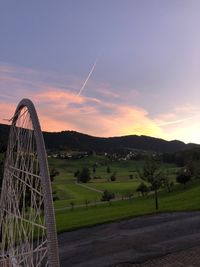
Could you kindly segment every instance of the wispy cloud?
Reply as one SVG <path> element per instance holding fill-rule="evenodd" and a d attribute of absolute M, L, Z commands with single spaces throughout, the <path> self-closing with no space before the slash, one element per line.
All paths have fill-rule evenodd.
<path fill-rule="evenodd" d="M 196 116 L 194 116 L 190 117 L 181 119 L 179 119 L 172 121 L 166 121 L 156 124 L 159 126 L 166 126 L 174 124 L 179 124 L 187 121 L 190 120 L 194 119 Z"/>
<path fill-rule="evenodd" d="M 186 103 L 185 105 L 176 106 L 170 113 L 160 114 L 159 114 L 155 120 L 155 121 L 160 128 L 162 128 L 166 135 L 168 139 L 178 139 L 183 140 L 186 142 L 195 142 L 200 143 L 199 133 L 200 131 L 200 111 L 199 107 L 192 105 Z"/>
<path fill-rule="evenodd" d="M 0 122 L 5 123 L 3 119 L 7 119 L 11 118 L 18 102 L 23 98 L 28 98 L 32 99 L 36 106 L 43 130 L 48 131 L 74 130 L 98 136 L 116 136 L 133 134 L 142 135 L 148 135 L 168 139 L 180 139 L 189 142 L 192 140 L 198 142 L 199 138 L 197 133 L 200 133 L 200 127 L 197 123 L 199 116 L 199 108 L 189 105 L 177 106 L 170 113 L 158 114 L 154 117 L 150 117 L 147 110 L 133 104 L 129 105 L 123 100 L 123 96 L 115 92 L 111 85 L 105 84 L 96 84 L 92 81 L 93 92 L 92 96 L 77 95 L 77 87 L 80 83 L 81 79 L 74 77 L 69 77 L 68 82 L 69 86 L 65 86 L 67 80 L 60 75 L 54 74 L 52 79 L 52 74 L 38 72 L 33 70 L 6 65 L 0 65 Z M 133 100 L 137 95 L 137 90 L 132 90 Z"/>
<path fill-rule="evenodd" d="M 107 136 L 131 134 L 144 134 L 156 136 L 162 136 L 162 131 L 153 120 L 148 117 L 148 113 L 144 109 L 134 106 L 127 106 L 122 103 L 115 103 L 108 98 L 107 100 L 94 97 L 88 97 L 81 95 L 77 95 L 76 91 L 71 90 L 66 88 L 58 87 L 53 84 L 45 82 L 41 79 L 41 73 L 33 72 L 33 77 L 26 78 L 27 72 L 31 76 L 31 71 L 24 69 L 20 69 L 11 67 L 11 71 L 7 65 L 5 69 L 2 65 L 0 71 L 0 80 L 1 88 L 0 92 L 1 98 L 0 102 L 1 106 L 1 123 L 4 117 L 11 117 L 13 112 L 13 108 L 21 98 L 27 97 L 32 99 L 36 104 L 43 130 L 56 131 L 71 129 L 99 136 Z M 108 95 L 112 98 L 117 96 L 110 87 L 102 88 L 104 87 L 99 85 L 93 88 L 94 90 L 101 91 L 104 95 Z M 6 93 L 12 91 L 12 93 Z"/>

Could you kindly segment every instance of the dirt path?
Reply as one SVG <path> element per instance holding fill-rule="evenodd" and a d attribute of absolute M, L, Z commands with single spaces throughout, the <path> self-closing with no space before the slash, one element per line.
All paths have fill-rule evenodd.
<path fill-rule="evenodd" d="M 104 192 L 101 190 L 96 189 L 92 187 L 86 185 L 82 183 L 75 182 L 76 185 L 83 187 L 92 191 L 97 192 L 101 194 Z"/>
<path fill-rule="evenodd" d="M 157 258 L 163 258 L 165 255 L 182 251 L 188 250 L 194 247 L 200 247 L 200 212 L 189 212 L 187 213 L 175 213 L 161 214 L 141 217 L 124 221 L 97 226 L 66 233 L 59 235 L 59 239 L 61 266 L 76 267 L 95 267 L 118 266 L 155 266 L 153 265 L 137 265 L 140 263 Z M 169 265 L 154 265 L 160 267 Z M 196 266 L 194 265 L 181 265 L 184 266 Z"/>

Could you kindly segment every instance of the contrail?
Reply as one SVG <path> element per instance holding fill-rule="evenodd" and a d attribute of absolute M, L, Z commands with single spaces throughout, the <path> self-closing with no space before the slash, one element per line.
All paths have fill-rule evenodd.
<path fill-rule="evenodd" d="M 177 120 L 171 121 L 161 122 L 163 123 L 158 124 L 158 126 L 164 126 L 173 124 L 177 124 L 185 121 L 190 120 L 198 116 L 195 116 L 197 115 L 190 117 Z"/>
<path fill-rule="evenodd" d="M 88 75 L 81 88 L 78 94 L 78 96 L 80 96 L 86 85 L 88 81 L 94 70 L 97 63 L 97 60 L 96 60 L 93 66 L 92 67 L 92 68 Z"/>

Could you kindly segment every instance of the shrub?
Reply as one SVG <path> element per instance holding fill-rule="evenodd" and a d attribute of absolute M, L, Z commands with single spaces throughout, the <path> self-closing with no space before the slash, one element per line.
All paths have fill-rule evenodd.
<path fill-rule="evenodd" d="M 59 171 L 55 168 L 51 168 L 50 171 L 50 178 L 51 182 L 53 182 L 56 175 L 57 177 L 59 175 Z"/>
<path fill-rule="evenodd" d="M 107 190 L 105 190 L 102 195 L 101 201 L 109 201 L 115 197 L 114 193 L 112 193 Z"/>
<path fill-rule="evenodd" d="M 147 185 L 143 182 L 141 183 L 140 184 L 137 188 L 136 191 L 141 193 L 143 197 L 144 196 L 147 195 L 149 191 L 149 189 Z"/>
<path fill-rule="evenodd" d="M 91 176 L 90 178 L 90 173 L 89 169 L 84 167 L 78 175 L 77 178 L 78 182 L 87 183 L 89 180 L 90 182 Z"/>
<path fill-rule="evenodd" d="M 177 174 L 176 181 L 179 183 L 184 184 L 185 187 L 186 183 L 190 181 L 192 176 L 190 170 L 186 169 L 188 168 L 183 168 L 185 169 L 182 169 L 178 175 Z"/>
<path fill-rule="evenodd" d="M 113 173 L 110 177 L 111 182 L 112 181 L 116 181 L 116 173 Z"/>

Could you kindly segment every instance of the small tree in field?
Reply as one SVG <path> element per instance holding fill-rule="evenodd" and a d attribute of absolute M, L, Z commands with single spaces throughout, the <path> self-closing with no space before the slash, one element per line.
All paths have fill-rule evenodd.
<path fill-rule="evenodd" d="M 55 177 L 59 175 L 59 171 L 55 168 L 54 167 L 50 169 L 50 178 L 51 182 L 53 182 Z"/>
<path fill-rule="evenodd" d="M 144 196 L 148 194 L 149 190 L 148 186 L 143 182 L 141 183 L 140 184 L 137 188 L 136 191 L 142 194 L 142 196 Z"/>
<path fill-rule="evenodd" d="M 93 174 L 97 173 L 96 172 L 96 167 L 97 166 L 93 165 Z"/>
<path fill-rule="evenodd" d="M 129 179 L 133 179 L 133 174 L 129 174 Z"/>
<path fill-rule="evenodd" d="M 77 169 L 74 173 L 74 177 L 78 177 L 78 176 L 80 173 L 79 169 L 78 171 Z"/>
<path fill-rule="evenodd" d="M 111 171 L 110 166 L 107 166 L 107 170 L 106 168 L 107 173 L 111 173 Z"/>
<path fill-rule="evenodd" d="M 183 168 L 185 169 L 182 169 L 178 175 L 177 174 L 176 181 L 179 183 L 184 184 L 184 188 L 186 184 L 187 183 L 191 180 L 192 176 L 190 170 L 187 169 L 187 168 Z"/>
<path fill-rule="evenodd" d="M 162 185 L 162 174 L 160 169 L 159 166 L 155 160 L 151 159 L 150 159 L 145 162 L 142 172 L 140 174 L 141 179 L 142 179 L 147 182 L 151 185 L 150 188 L 153 192 L 154 190 L 155 202 L 155 207 L 157 211 L 159 207 L 158 204 L 158 191 Z"/>
<path fill-rule="evenodd" d="M 168 192 L 171 192 L 174 185 L 174 183 L 172 180 L 171 182 L 168 175 L 163 175 L 162 180 L 162 186 L 167 189 Z"/>
<path fill-rule="evenodd" d="M 89 180 L 90 182 L 91 177 L 90 176 L 90 171 L 89 169 L 84 167 L 80 172 L 77 177 L 78 182 L 87 183 Z"/>
<path fill-rule="evenodd" d="M 110 177 L 111 182 L 112 181 L 116 181 L 116 173 L 113 173 Z"/>
<path fill-rule="evenodd" d="M 115 197 L 114 193 L 112 193 L 107 190 L 105 190 L 102 195 L 101 201 L 108 201 L 110 205 L 110 200 L 114 198 Z"/>
<path fill-rule="evenodd" d="M 86 199 L 85 201 L 85 205 L 86 209 L 88 209 L 88 205 L 90 202 L 90 201 Z"/>

